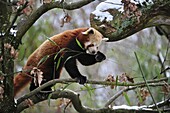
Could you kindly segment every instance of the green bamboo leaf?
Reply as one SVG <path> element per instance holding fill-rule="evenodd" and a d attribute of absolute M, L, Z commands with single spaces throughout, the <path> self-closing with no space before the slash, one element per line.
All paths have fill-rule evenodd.
<path fill-rule="evenodd" d="M 80 48 L 84 49 L 81 44 L 79 40 L 76 38 L 76 42 Z"/>
<path fill-rule="evenodd" d="M 67 87 L 68 89 L 68 85 L 69 86 L 73 83 L 69 83 L 67 84 L 62 88 L 61 89 L 59 93 L 60 96 L 60 93 L 66 89 Z"/>
<path fill-rule="evenodd" d="M 123 92 L 123 94 L 129 106 L 131 105 L 130 100 L 126 92 Z"/>
<path fill-rule="evenodd" d="M 55 77 L 56 71 L 58 69 L 55 69 L 56 65 L 56 62 L 54 62 L 54 66 L 53 75 L 53 79 L 57 78 Z"/>
<path fill-rule="evenodd" d="M 62 89 L 63 92 L 68 86 L 72 84 L 73 83 L 69 83 L 65 85 Z"/>
<path fill-rule="evenodd" d="M 70 59 L 75 57 L 83 53 L 79 53 L 73 56 L 70 56 L 66 59 L 64 63 L 65 63 Z"/>
<path fill-rule="evenodd" d="M 73 56 L 69 56 L 65 61 L 64 63 L 66 63 L 69 59 L 73 58 Z"/>
<path fill-rule="evenodd" d="M 168 79 L 167 83 L 170 83 L 170 79 Z"/>
<path fill-rule="evenodd" d="M 42 64 L 48 59 L 50 55 L 47 55 L 42 58 L 41 59 L 38 63 L 37 66 L 38 67 Z"/>
<path fill-rule="evenodd" d="M 116 83 L 115 90 L 117 88 L 118 84 L 118 80 L 119 80 L 118 76 L 116 76 Z"/>
<path fill-rule="evenodd" d="M 55 45 L 57 46 L 59 45 L 48 37 L 44 35 L 45 38 Z"/>
<path fill-rule="evenodd" d="M 84 85 L 88 92 L 90 96 L 91 97 L 94 92 L 93 93 L 93 88 L 89 85 Z"/>
<path fill-rule="evenodd" d="M 51 102 L 51 100 L 52 94 L 49 94 L 48 97 L 47 101 L 48 99 L 48 106 L 50 106 Z"/>
<path fill-rule="evenodd" d="M 55 57 L 54 58 L 55 61 L 56 59 L 60 53 L 66 50 L 66 48 L 62 48 L 61 50 L 60 48 L 60 51 L 56 53 Z"/>
<path fill-rule="evenodd" d="M 61 58 L 62 58 L 61 56 L 58 60 L 56 67 L 56 69 L 57 71 L 61 62 Z"/>

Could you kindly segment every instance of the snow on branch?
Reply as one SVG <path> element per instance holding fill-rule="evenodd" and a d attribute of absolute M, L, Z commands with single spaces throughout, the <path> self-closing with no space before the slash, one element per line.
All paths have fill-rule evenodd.
<path fill-rule="evenodd" d="M 138 2 L 144 0 L 140 0 L 136 3 L 135 0 L 119 0 L 115 1 L 111 0 L 106 0 L 97 6 L 95 11 L 91 13 L 90 18 L 90 20 L 91 26 L 95 28 L 101 32 L 104 36 L 109 38 L 109 41 L 114 41 L 121 40 L 130 36 L 143 29 L 150 27 L 161 25 L 170 25 L 170 15 L 169 11 L 170 9 L 169 4 L 170 6 L 170 1 L 168 0 L 150 0 L 140 3 Z"/>
<path fill-rule="evenodd" d="M 99 109 L 91 108 L 90 108 L 83 106 L 79 97 L 79 93 L 78 95 L 77 93 L 70 90 L 64 89 L 66 90 L 59 90 L 61 89 L 54 91 L 56 92 L 51 93 L 51 95 L 50 99 L 66 98 L 71 100 L 72 103 L 74 107 L 78 112 L 89 113 L 112 113 L 110 112 L 121 113 L 119 112 L 124 113 L 132 113 L 136 112 L 141 113 L 145 112 L 146 113 L 153 113 L 158 112 L 154 109 L 151 108 L 153 107 L 145 106 L 129 106 L 125 105 L 109 107 L 104 107 Z M 29 107 L 29 104 L 26 100 L 24 101 L 17 106 L 17 113 L 19 113 L 23 110 Z M 44 97 L 46 98 L 41 98 L 41 99 L 34 95 L 29 98 L 33 104 L 36 104 L 42 101 L 47 100 L 48 100 L 48 96 Z M 159 102 L 162 104 L 165 103 L 163 104 L 169 105 L 167 103 L 169 103 L 170 101 L 168 100 L 167 100 L 163 102 Z M 167 111 L 165 108 L 164 111 Z M 159 106 L 159 103 L 158 104 Z M 162 110 L 163 112 L 163 109 Z"/>

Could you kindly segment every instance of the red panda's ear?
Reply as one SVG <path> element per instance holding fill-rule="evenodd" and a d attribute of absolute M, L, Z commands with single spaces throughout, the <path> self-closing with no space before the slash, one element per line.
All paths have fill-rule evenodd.
<path fill-rule="evenodd" d="M 85 35 L 94 34 L 94 29 L 93 28 L 89 28 L 89 29 L 81 33 Z"/>

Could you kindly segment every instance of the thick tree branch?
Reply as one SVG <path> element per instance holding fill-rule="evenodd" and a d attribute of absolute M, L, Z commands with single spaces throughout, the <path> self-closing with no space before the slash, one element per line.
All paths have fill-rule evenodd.
<path fill-rule="evenodd" d="M 78 95 L 77 93 L 70 90 L 58 90 L 52 93 L 51 94 L 51 99 L 66 98 L 70 99 L 74 107 L 78 112 L 89 113 L 102 113 L 101 111 L 111 111 L 106 109 L 108 108 L 104 108 L 104 109 L 100 111 L 100 110 L 91 109 L 86 107 L 82 105 L 79 97 L 79 93 Z M 24 101 L 18 105 L 17 109 L 17 113 L 18 113 L 25 109 L 29 107 L 29 106 L 26 101 Z M 33 101 L 34 105 L 35 104 L 48 99 L 48 97 L 42 99 L 35 97 L 37 96 L 33 96 L 29 98 L 29 99 Z M 106 113 L 108 112 L 104 112 Z"/>
<path fill-rule="evenodd" d="M 106 108 L 113 102 L 111 101 L 113 101 L 124 92 L 135 89 L 136 88 L 140 87 L 144 87 L 146 86 L 145 82 L 135 83 L 136 86 L 133 85 L 135 84 L 118 83 L 103 81 L 96 81 L 88 80 L 87 83 L 92 84 L 112 85 L 125 86 L 133 86 L 131 87 L 127 87 L 121 91 L 120 92 L 120 93 L 115 95 L 118 95 L 113 97 L 115 99 L 110 99 L 110 101 L 106 103 L 105 107 L 99 110 L 97 109 L 95 110 L 91 108 L 87 108 L 81 105 L 81 103 L 78 94 L 72 91 L 68 90 L 62 90 L 58 89 L 58 90 L 52 93 L 52 98 L 50 99 L 65 98 L 71 99 L 71 100 L 74 106 L 77 111 L 82 111 L 83 109 L 83 113 L 90 113 L 94 112 L 98 113 L 107 112 L 109 113 L 111 109 Z M 47 100 L 47 97 L 46 97 L 42 99 L 36 97 L 35 95 L 39 92 L 46 87 L 53 85 L 57 83 L 69 83 L 76 82 L 76 80 L 70 79 L 54 79 L 56 80 L 52 80 L 44 84 L 28 94 L 25 95 L 17 100 L 17 111 L 19 112 L 29 107 L 28 102 L 27 105 L 25 99 L 31 99 L 33 102 L 35 104 L 41 101 L 46 100 Z M 152 80 L 148 81 L 148 85 L 153 86 L 161 86 L 166 85 L 161 81 L 165 81 L 168 79 L 166 78 L 161 78 L 163 79 Z M 148 112 L 153 112 L 149 110 Z M 128 111 L 131 112 L 131 111 L 132 110 Z M 134 111 L 133 109 L 132 111 Z"/>
<path fill-rule="evenodd" d="M 106 17 L 102 20 L 101 21 L 100 16 L 101 15 L 97 16 L 97 13 L 91 13 L 90 22 L 91 20 L 91 26 L 92 26 L 100 31 L 104 36 L 109 38 L 109 41 L 115 41 L 127 38 L 127 37 L 132 35 L 141 30 L 149 27 L 161 25 L 166 25 L 170 26 L 170 15 L 169 11 L 170 9 L 169 4 L 170 6 L 170 1 L 168 0 L 155 0 L 155 3 L 150 4 L 146 6 L 144 6 L 138 9 L 141 13 L 142 15 L 137 19 L 138 17 L 134 15 L 134 16 L 129 17 L 125 17 L 123 12 L 118 11 L 118 9 L 114 9 L 114 7 L 106 10 L 103 10 L 103 13 L 107 13 L 106 12 L 112 16 L 113 16 L 113 19 L 109 21 L 107 21 L 107 18 L 109 17 Z"/>
<path fill-rule="evenodd" d="M 61 9 L 63 8 L 68 10 L 72 10 L 77 9 L 86 5 L 94 1 L 95 0 L 82 0 L 69 2 L 64 0 L 65 1 L 61 3 L 60 1 L 53 2 L 41 5 L 40 7 L 27 18 L 27 20 L 22 20 L 25 22 L 20 22 L 23 24 L 19 26 L 18 27 L 17 37 L 16 39 L 18 43 L 19 44 L 15 46 L 18 46 L 21 42 L 22 36 L 26 33 L 29 28 L 38 20 L 38 18 L 46 12 L 52 9 L 57 8 L 61 8 Z"/>
<path fill-rule="evenodd" d="M 55 79 L 53 80 L 52 80 L 48 82 L 37 88 L 28 94 L 27 94 L 22 97 L 21 97 L 17 100 L 17 104 L 19 104 L 26 99 L 39 92 L 43 89 L 49 86 L 55 85 L 57 83 L 63 83 L 67 84 L 70 83 L 74 83 L 77 81 L 73 79 Z M 114 82 L 100 81 L 88 80 L 87 83 L 88 84 L 104 85 L 109 85 L 124 86 L 133 86 L 142 87 L 146 86 L 145 82 L 133 83 L 124 83 Z M 152 86 L 154 87 L 157 86 L 163 86 L 166 84 L 162 83 L 158 83 L 160 82 L 169 80 L 167 78 L 163 78 L 161 79 L 149 80 L 148 83 L 151 83 L 147 85 Z M 157 83 L 159 84 L 156 84 Z"/>
<path fill-rule="evenodd" d="M 130 106 L 132 107 L 124 105 L 122 106 L 110 108 L 106 107 L 98 109 L 90 108 L 83 106 L 79 97 L 79 93 L 78 95 L 77 93 L 70 90 L 58 90 L 52 93 L 51 94 L 51 99 L 66 98 L 70 99 L 74 107 L 78 112 L 83 113 L 114 113 L 112 112 L 117 113 L 132 113 L 136 112 L 141 113 L 145 112 L 146 113 L 156 113 L 157 111 L 153 109 L 149 108 L 145 106 L 137 107 L 139 106 Z M 24 101 L 18 105 L 17 108 L 17 113 L 19 113 L 23 110 L 29 107 L 29 103 L 26 101 Z M 37 96 L 33 96 L 29 98 L 34 104 L 36 104 L 40 102 L 48 99 L 48 97 L 42 98 L 44 99 L 37 98 Z"/>

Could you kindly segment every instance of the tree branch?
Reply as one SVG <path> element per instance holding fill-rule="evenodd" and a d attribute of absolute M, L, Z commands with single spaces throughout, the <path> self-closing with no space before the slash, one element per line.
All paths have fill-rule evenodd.
<path fill-rule="evenodd" d="M 17 100 L 17 104 L 19 104 L 26 99 L 39 92 L 43 89 L 49 86 L 52 86 L 56 84 L 57 83 L 61 83 L 65 84 L 78 82 L 76 80 L 72 79 L 55 79 L 53 80 L 52 80 L 46 83 L 32 91 L 28 94 L 26 94 L 22 97 L 21 97 Z M 102 85 L 106 85 L 110 86 L 108 85 L 124 86 L 133 86 L 142 87 L 146 86 L 145 82 L 133 83 L 134 84 L 128 83 L 113 82 L 101 81 L 87 80 L 87 84 L 91 84 Z M 147 85 L 152 86 L 154 87 L 157 86 L 163 86 L 166 84 L 162 83 L 158 83 L 162 81 L 166 81 L 169 79 L 165 78 L 163 78 L 161 79 L 149 80 L 148 83 L 151 83 Z M 156 84 L 157 83 L 159 84 Z"/>
<path fill-rule="evenodd" d="M 147 108 L 156 108 L 157 105 L 159 107 L 163 107 L 167 105 L 168 107 L 170 104 L 170 98 L 168 99 L 167 99 L 161 102 L 160 103 L 159 101 L 155 107 L 155 104 L 147 106 L 149 107 Z"/>
<path fill-rule="evenodd" d="M 106 104 L 104 108 L 100 109 L 100 112 L 96 108 L 96 110 L 88 108 L 82 106 L 79 98 L 77 93 L 74 92 L 69 90 L 58 89 L 58 90 L 52 93 L 52 98 L 50 99 L 65 98 L 71 99 L 72 102 L 74 106 L 77 111 L 81 111 L 81 113 L 83 109 L 84 112 L 83 113 L 90 113 L 96 111 L 94 112 L 99 113 L 97 112 L 102 113 L 101 111 L 105 112 L 108 111 L 108 113 L 109 113 L 111 109 L 109 109 L 109 112 L 107 107 L 119 96 L 124 92 L 135 89 L 136 88 L 140 87 L 144 87 L 146 86 L 145 82 L 136 83 L 132 84 L 124 83 L 119 83 L 103 81 L 96 81 L 88 80 L 87 82 L 88 84 L 113 85 L 113 84 L 119 86 L 133 86 L 131 87 L 126 87 L 115 95 L 110 99 L 109 100 Z M 48 82 L 37 88 L 28 94 L 25 95 L 17 100 L 17 111 L 19 112 L 29 107 L 28 102 L 27 105 L 25 99 L 31 99 L 33 102 L 35 104 L 41 101 L 47 100 L 48 97 L 42 98 L 44 99 L 37 98 L 36 94 L 46 87 L 53 85 L 57 83 L 64 83 L 66 84 L 76 82 L 76 80 L 72 79 L 56 79 Z M 151 86 L 161 86 L 166 85 L 160 81 L 165 81 L 168 79 L 166 78 L 161 78 L 163 79 L 150 80 L 148 81 L 148 85 Z M 94 111 L 90 111 L 93 110 L 95 110 Z M 133 109 L 132 111 L 134 111 Z M 130 110 L 129 112 L 131 112 Z M 134 86 L 135 85 L 137 86 Z M 73 98 L 75 99 L 72 99 Z"/>
<path fill-rule="evenodd" d="M 91 109 L 86 107 L 82 105 L 79 97 L 79 93 L 78 95 L 77 93 L 70 90 L 60 90 L 60 89 L 52 93 L 51 94 L 51 99 L 66 98 L 70 99 L 74 107 L 78 112 L 89 113 L 95 113 L 93 112 L 97 113 L 101 113 L 100 110 Z M 29 107 L 29 105 L 25 102 L 27 101 L 24 101 L 18 105 L 17 108 L 17 113 L 18 113 L 25 109 Z M 33 101 L 34 105 L 35 104 L 48 99 L 48 97 L 42 99 L 38 98 L 36 97 L 38 96 L 33 96 L 29 98 L 29 99 Z M 107 111 L 108 111 L 105 107 L 104 109 Z"/>
<path fill-rule="evenodd" d="M 105 107 L 110 107 L 108 106 L 112 104 L 111 103 L 117 99 L 117 98 L 123 94 L 123 92 L 127 92 L 131 90 L 133 90 L 137 88 L 147 87 L 145 86 L 147 85 L 140 85 L 142 86 L 137 86 L 125 87 L 119 91 L 106 102 Z M 169 98 L 168 100 L 166 100 L 156 104 L 148 106 L 150 108 L 157 108 L 155 107 L 157 104 L 158 107 L 162 107 L 166 105 L 170 105 L 168 103 L 170 100 Z M 159 85 L 157 84 L 159 87 L 160 85 L 159 83 Z"/>
<path fill-rule="evenodd" d="M 22 10 L 23 12 L 23 9 L 27 7 L 28 3 L 28 1 L 26 1 L 24 5 L 18 9 L 13 19 L 6 32 L 5 31 L 5 36 L 7 36 L 8 35 L 10 31 L 17 19 L 21 12 Z"/>
<path fill-rule="evenodd" d="M 149 108 L 148 108 L 145 106 L 137 107 L 139 106 L 129 106 L 123 105 L 118 107 L 114 106 L 115 107 L 111 108 L 106 107 L 98 109 L 90 108 L 83 106 L 79 97 L 79 93 L 78 95 L 77 93 L 70 90 L 58 90 L 52 93 L 51 92 L 51 97 L 50 99 L 66 98 L 70 99 L 74 107 L 78 112 L 85 113 L 112 113 L 110 112 L 119 113 L 132 113 L 136 112 L 141 113 L 145 112 L 146 113 L 156 113 L 157 111 L 153 109 Z M 23 110 L 29 107 L 29 104 L 25 101 L 24 101 L 18 105 L 17 108 L 17 113 L 19 113 Z M 34 104 L 36 104 L 40 102 L 48 99 L 48 97 L 42 98 L 44 99 L 37 98 L 37 96 L 33 96 L 29 98 Z"/>
<path fill-rule="evenodd" d="M 21 42 L 22 36 L 26 33 L 29 28 L 37 21 L 35 20 L 39 20 L 37 19 L 46 12 L 54 8 L 63 8 L 68 10 L 72 10 L 77 9 L 86 5 L 94 1 L 95 0 L 79 0 L 81 1 L 77 1 L 71 2 L 65 1 L 61 3 L 60 1 L 53 2 L 41 5 L 40 7 L 27 18 L 27 20 L 22 20 L 25 22 L 20 22 L 23 24 L 20 26 L 18 26 L 18 29 L 16 41 L 18 42 L 18 45 L 15 46 L 18 46 Z"/>
<path fill-rule="evenodd" d="M 113 8 L 109 8 L 106 10 L 101 11 L 101 13 L 105 13 L 110 15 L 107 17 L 106 15 L 104 18 L 102 14 L 101 18 L 102 17 L 105 19 L 101 20 L 100 15 L 96 15 L 99 13 L 94 13 L 92 12 L 90 16 L 91 26 L 95 28 L 101 32 L 104 36 L 109 38 L 109 41 L 116 41 L 124 39 L 141 30 L 146 28 L 155 26 L 160 25 L 170 25 L 170 15 L 169 11 L 170 9 L 169 4 L 170 6 L 170 1 L 168 0 L 154 0 L 155 2 L 146 6 L 143 6 L 140 8 L 137 9 L 141 12 L 141 15 L 138 19 L 138 17 L 134 15 L 130 17 L 124 17 L 124 12 L 120 12 L 118 8 L 117 10 L 113 4 Z M 108 21 L 107 20 L 111 15 L 113 19 Z M 131 12 L 130 12 L 128 13 L 133 13 Z"/>

